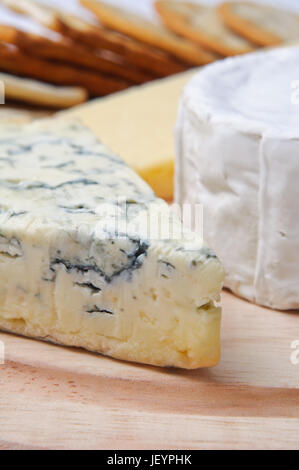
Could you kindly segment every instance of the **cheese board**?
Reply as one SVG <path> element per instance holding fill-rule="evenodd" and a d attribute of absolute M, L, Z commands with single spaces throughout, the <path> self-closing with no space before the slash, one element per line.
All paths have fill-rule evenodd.
<path fill-rule="evenodd" d="M 216 368 L 188 371 L 166 368 L 158 368 L 117 361 L 78 349 L 66 348 L 0 332 L 0 340 L 5 346 L 4 364 L 0 366 L 0 449 L 248 449 L 298 449 L 299 411 L 299 365 L 295 342 L 299 340 L 299 312 L 279 312 L 253 305 L 225 291 L 222 296 L 223 312 L 222 335 L 222 359 Z"/>

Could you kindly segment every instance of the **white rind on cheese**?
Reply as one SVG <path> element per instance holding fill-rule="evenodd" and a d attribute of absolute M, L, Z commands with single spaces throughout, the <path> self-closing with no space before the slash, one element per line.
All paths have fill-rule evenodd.
<path fill-rule="evenodd" d="M 186 86 L 181 102 L 176 132 L 177 171 L 176 176 L 176 198 L 178 202 L 200 203 L 204 204 L 204 237 L 223 263 L 226 271 L 226 286 L 239 295 L 259 304 L 278 309 L 299 309 L 299 184 L 299 108 L 298 91 L 294 85 L 299 76 L 299 48 L 289 48 L 251 54 L 244 57 L 229 59 L 207 67 Z"/>
<path fill-rule="evenodd" d="M 92 133 L 77 123 L 60 120 L 45 120 L 25 126 L 7 126 L 0 129 L 0 328 L 17 333 L 103 353 L 121 359 L 163 366 L 175 366 L 189 368 L 214 365 L 219 361 L 220 345 L 220 308 L 216 306 L 223 281 L 223 269 L 215 256 L 196 236 L 189 233 L 188 239 L 146 239 L 142 230 L 152 204 L 163 214 L 163 226 L 171 220 L 174 227 L 181 229 L 181 224 L 167 204 L 155 197 L 151 189 L 121 160 L 100 143 Z M 117 207 L 122 218 L 127 219 L 126 231 L 116 228 L 110 212 L 103 212 L 103 204 Z"/>

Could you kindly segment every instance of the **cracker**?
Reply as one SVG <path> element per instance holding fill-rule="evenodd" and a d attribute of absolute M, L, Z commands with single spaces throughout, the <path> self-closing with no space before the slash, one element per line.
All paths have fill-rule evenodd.
<path fill-rule="evenodd" d="M 12 2 L 9 0 L 1 0 L 1 3 L 6 6 L 13 9 L 15 12 L 22 13 L 26 13 L 30 17 L 36 20 L 38 24 L 42 25 L 50 30 L 59 32 L 60 26 L 59 22 L 54 10 L 50 8 L 41 8 L 38 2 L 32 1 L 23 0 L 19 0 L 16 2 Z"/>
<path fill-rule="evenodd" d="M 69 15 L 60 15 L 61 25 L 61 32 L 67 36 L 94 49 L 100 48 L 110 50 L 123 58 L 128 64 L 145 71 L 157 77 L 164 77 L 184 71 L 189 67 L 185 64 L 181 63 L 167 53 L 139 42 L 115 31 L 110 30 L 99 25 L 95 27 L 82 22 L 76 18 Z"/>
<path fill-rule="evenodd" d="M 223 22 L 217 13 L 217 9 L 204 5 L 188 2 L 164 0 L 158 0 L 155 4 L 156 9 L 167 27 L 173 31 L 187 38 L 224 56 L 228 56 L 241 54 L 253 51 L 255 48 L 252 43 L 241 37 L 230 30 Z"/>
<path fill-rule="evenodd" d="M 4 73 L 0 72 L 0 82 L 4 84 L 5 88 L 5 100 L 13 100 L 51 108 L 64 108 L 71 107 L 86 101 L 88 96 L 85 89 L 77 87 L 60 87 L 25 78 L 17 77 Z"/>
<path fill-rule="evenodd" d="M 112 53 L 101 51 L 90 51 L 74 43 L 67 44 L 67 40 L 63 43 L 54 45 L 49 41 L 45 41 L 33 35 L 25 35 L 21 32 L 16 32 L 13 43 L 29 54 L 45 59 L 53 60 L 97 71 L 102 72 L 115 77 L 127 80 L 132 84 L 141 84 L 150 80 L 154 77 L 140 70 L 130 67 L 119 58 Z M 0 40 L 1 38 L 1 28 L 0 30 Z"/>
<path fill-rule="evenodd" d="M 232 30 L 246 38 L 261 46 L 273 46 L 281 44 L 285 42 L 295 41 L 299 39 L 299 16 L 291 12 L 266 5 L 262 5 L 248 2 L 226 2 L 219 6 L 219 13 L 224 21 Z"/>
<path fill-rule="evenodd" d="M 148 74 L 157 77 L 162 77 L 181 72 L 187 69 L 187 66 L 177 61 L 172 57 L 165 53 L 152 47 L 142 44 L 135 40 L 103 27 L 95 16 L 87 9 L 83 7 L 79 7 L 77 1 L 73 0 L 69 0 L 63 3 L 57 0 L 19 0 L 16 2 L 13 0 L 4 0 L 6 4 L 17 11 L 25 13 L 46 27 L 55 30 L 81 44 L 85 45 L 94 50 L 104 49 L 112 51 L 124 60 L 128 68 L 133 67 L 142 70 Z"/>
<path fill-rule="evenodd" d="M 51 62 L 32 57 L 22 51 L 15 46 L 4 42 L 0 42 L 0 71 L 3 71 L 55 84 L 59 85 L 78 86 L 87 89 L 92 96 L 102 96 L 128 88 L 130 83 L 123 80 L 119 80 L 115 78 L 69 66 Z"/>
<path fill-rule="evenodd" d="M 15 5 L 18 5 L 18 2 L 9 2 L 9 0 L 1 0 L 0 5 L 0 19 L 1 29 L 5 29 L 8 31 L 12 31 L 17 30 L 22 31 L 25 33 L 34 35 L 44 39 L 49 40 L 55 43 L 59 43 L 62 39 L 60 34 L 59 34 L 53 30 L 46 27 L 42 24 L 32 20 L 24 15 L 19 14 L 15 11 L 10 10 L 13 5 L 13 9 L 16 10 Z"/>
<path fill-rule="evenodd" d="M 140 84 L 150 80 L 153 77 L 148 74 L 134 68 L 127 66 L 121 59 L 112 54 L 108 55 L 100 51 L 91 51 L 79 44 L 75 44 L 72 40 L 65 38 L 60 34 L 50 31 L 46 28 L 39 25 L 32 19 L 8 9 L 0 3 L 0 40 L 14 44 L 29 54 L 42 58 L 59 61 L 85 67 L 117 77 L 128 80 L 133 84 Z M 5 1 L 9 5 L 9 0 Z M 10 5 L 13 6 L 14 2 Z"/>
<path fill-rule="evenodd" d="M 60 14 L 71 15 L 79 20 L 83 23 L 96 26 L 98 22 L 95 16 L 87 9 L 81 6 L 79 0 L 67 0 L 63 2 L 60 0 L 20 0 L 16 1 L 8 0 L 0 0 L 6 5 L 21 13 L 25 12 L 40 23 L 48 28 L 56 31 L 60 31 Z"/>
<path fill-rule="evenodd" d="M 174 34 L 161 25 L 154 24 L 147 20 L 126 10 L 119 8 L 94 0 L 81 0 L 81 3 L 95 13 L 103 24 L 107 27 L 152 46 L 162 49 L 173 55 L 178 59 L 193 65 L 203 65 L 212 62 L 217 59 L 216 55 L 200 47 L 193 44 L 189 41 Z"/>

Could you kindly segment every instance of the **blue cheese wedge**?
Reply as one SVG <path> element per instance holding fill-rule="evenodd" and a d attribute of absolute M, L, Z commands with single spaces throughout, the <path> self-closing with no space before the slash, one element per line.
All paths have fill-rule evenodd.
<path fill-rule="evenodd" d="M 104 147 L 92 133 L 76 122 L 52 119 L 21 126 L 1 126 L 0 132 L 0 329 L 65 345 L 81 347 L 120 359 L 161 366 L 193 368 L 217 365 L 220 354 L 220 331 L 221 309 L 217 305 L 223 282 L 223 269 L 217 258 L 195 235 L 183 229 L 180 221 L 165 202 L 157 198 L 149 187 L 119 158 Z M 153 213 L 159 213 L 160 226 L 155 221 L 149 224 Z M 166 228 L 172 227 L 172 236 L 163 236 Z"/>

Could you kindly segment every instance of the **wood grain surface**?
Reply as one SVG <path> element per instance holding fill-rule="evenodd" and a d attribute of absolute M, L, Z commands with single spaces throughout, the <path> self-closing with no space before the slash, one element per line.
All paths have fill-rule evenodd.
<path fill-rule="evenodd" d="M 65 348 L 7 334 L 0 333 L 0 341 L 5 342 L 5 363 L 0 366 L 0 449 L 249 449 L 299 449 L 299 366 L 291 363 L 292 342 L 299 339 L 299 312 L 277 312 L 255 306 L 224 292 L 223 301 L 222 359 L 219 365 L 212 369 L 189 371 L 173 369 L 162 369 L 121 362 L 79 350 Z"/>

